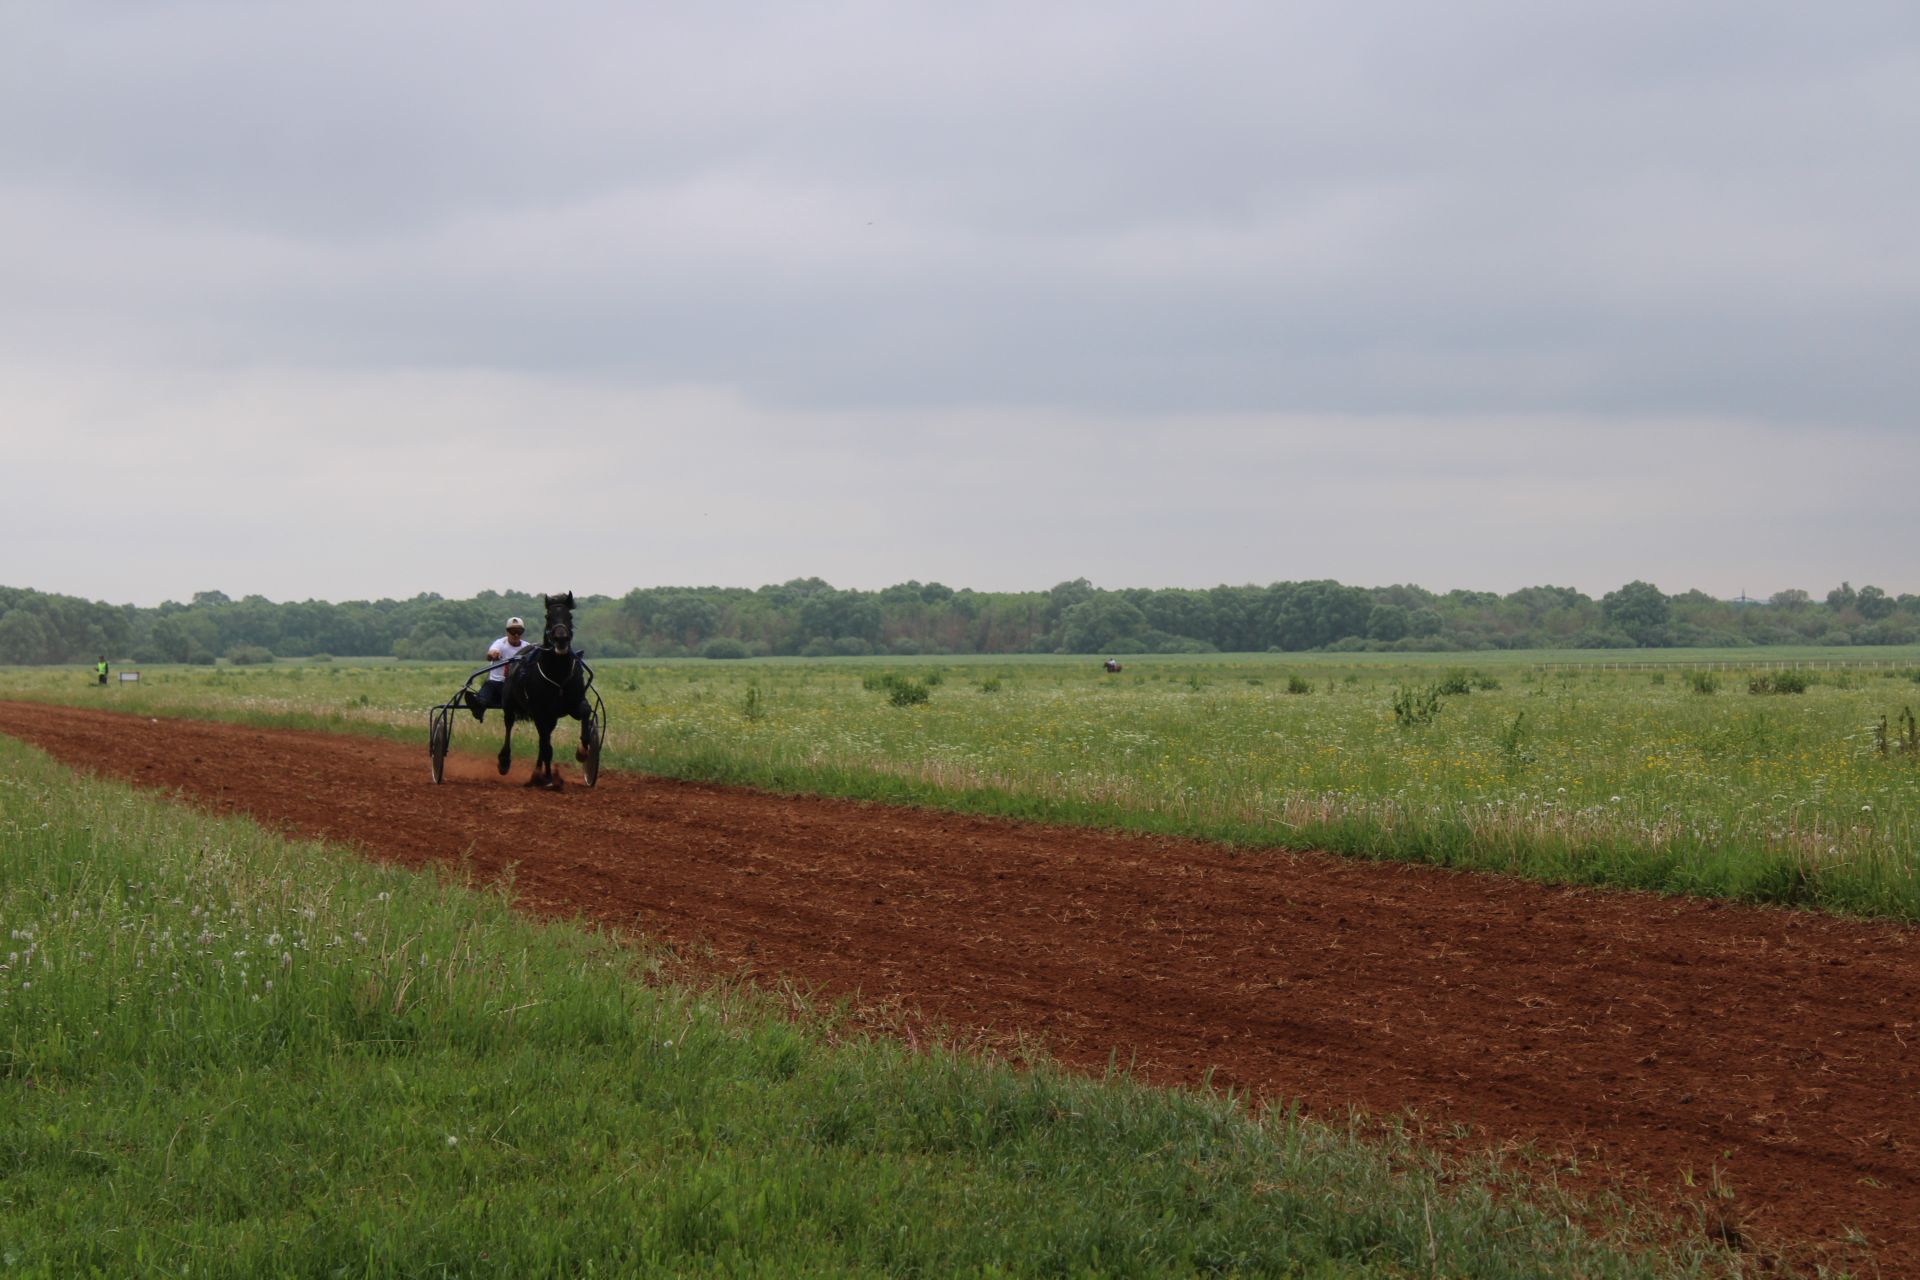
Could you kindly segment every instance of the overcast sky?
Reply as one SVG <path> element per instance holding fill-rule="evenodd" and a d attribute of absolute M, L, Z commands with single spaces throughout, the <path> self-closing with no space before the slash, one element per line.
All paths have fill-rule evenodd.
<path fill-rule="evenodd" d="M 1550 582 L 1602 593 L 1634 578 L 1725 595 L 1867 583 L 1920 592 L 1920 8 L 1903 3 L 1354 3 L 540 3 L 0 3 L 0 583 L 145 605 L 210 589 L 288 599 L 769 582 L 808 574 L 867 589 L 911 578 L 986 589 L 1034 589 L 1083 575 L 1108 588 L 1314 578 L 1499 590 Z"/>

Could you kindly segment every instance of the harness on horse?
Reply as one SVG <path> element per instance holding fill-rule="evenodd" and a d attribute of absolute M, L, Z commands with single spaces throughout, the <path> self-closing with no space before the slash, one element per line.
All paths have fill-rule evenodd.
<path fill-rule="evenodd" d="M 544 680 L 558 688 L 564 688 L 566 683 L 579 674 L 582 663 L 581 657 L 577 651 L 570 651 L 567 655 L 572 661 L 564 679 L 556 680 L 546 672 L 539 660 L 542 654 L 556 652 L 543 646 L 534 648 L 530 653 L 521 657 L 519 661 L 530 661 Z"/>

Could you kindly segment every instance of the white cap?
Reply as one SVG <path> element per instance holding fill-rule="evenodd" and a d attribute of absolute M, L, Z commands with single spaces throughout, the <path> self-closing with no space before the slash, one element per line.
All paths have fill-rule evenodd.
<path fill-rule="evenodd" d="M 506 628 L 510 630 L 517 628 L 524 630 L 525 624 L 521 618 L 515 616 L 508 619 L 506 623 Z"/>

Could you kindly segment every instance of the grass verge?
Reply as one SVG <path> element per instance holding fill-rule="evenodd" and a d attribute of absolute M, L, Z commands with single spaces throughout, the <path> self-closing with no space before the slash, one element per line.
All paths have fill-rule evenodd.
<path fill-rule="evenodd" d="M 1621 1209 L 1611 1245 L 1567 1225 L 1565 1206 L 1501 1170 L 1448 1168 L 1411 1145 L 1371 1142 L 1279 1112 L 1252 1118 L 1225 1096 L 1164 1091 L 903 1046 L 787 1009 L 765 994 L 690 989 L 664 980 L 660 959 L 618 938 L 518 917 L 503 895 L 365 863 L 339 849 L 287 843 L 243 821 L 205 817 L 111 783 L 79 779 L 26 747 L 0 737 L 0 1092 L 0 1275 L 24 1276 L 156 1274 L 470 1276 L 628 1274 L 1614 1276 L 1715 1274 L 1724 1264 L 1710 1249 L 1661 1251 L 1639 1237 L 1649 1226 Z"/>

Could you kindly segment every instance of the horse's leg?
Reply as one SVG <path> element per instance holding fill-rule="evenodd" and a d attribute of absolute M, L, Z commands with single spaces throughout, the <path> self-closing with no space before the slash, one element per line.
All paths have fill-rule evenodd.
<path fill-rule="evenodd" d="M 511 765 L 511 739 L 515 721 L 511 705 L 503 695 L 502 708 L 505 731 L 503 743 L 497 758 L 498 773 L 503 776 L 509 772 Z"/>
<path fill-rule="evenodd" d="M 534 770 L 528 784 L 530 786 L 552 786 L 551 743 L 551 724 L 542 716 L 535 716 L 534 721 L 538 737 L 538 745 Z"/>
<path fill-rule="evenodd" d="M 588 729 L 591 722 L 590 711 L 587 700 L 583 697 L 570 715 L 580 722 L 580 738 L 576 753 L 576 760 L 584 762 L 589 755 Z"/>

